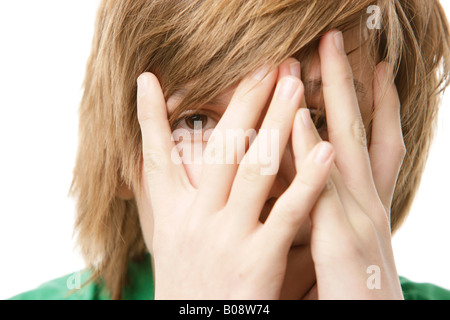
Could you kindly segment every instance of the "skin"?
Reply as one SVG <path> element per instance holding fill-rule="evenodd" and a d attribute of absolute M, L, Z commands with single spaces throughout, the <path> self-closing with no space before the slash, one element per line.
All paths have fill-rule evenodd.
<path fill-rule="evenodd" d="M 156 77 L 148 72 L 138 78 L 138 115 L 143 141 L 143 192 L 136 196 L 144 238 L 152 255 L 155 273 L 155 299 L 403 299 L 391 247 L 389 210 L 397 177 L 405 152 L 400 123 L 399 101 L 391 70 L 386 63 L 378 63 L 375 75 L 368 65 L 361 63 L 365 48 L 358 49 L 348 57 L 345 53 L 358 46 L 352 32 L 345 34 L 345 51 L 340 50 L 335 41 L 336 30 L 332 30 L 321 38 L 318 55 L 305 81 L 321 76 L 328 129 L 318 133 L 306 109 L 300 107 L 321 97 L 309 92 L 299 78 L 300 65 L 290 57 L 249 92 L 256 81 L 251 75 L 222 94 L 221 99 L 227 107 L 215 112 L 221 116 L 214 129 L 223 132 L 226 128 L 261 129 L 277 129 L 280 133 L 280 167 L 277 175 L 260 175 L 261 164 L 211 164 L 191 165 L 172 162 L 171 151 L 175 146 L 171 138 L 172 130 L 167 119 L 176 106 L 177 99 L 165 100 Z M 374 265 L 379 268 L 380 289 L 369 289 L 367 268 Z M 281 100 L 278 93 L 288 78 L 293 82 L 295 92 L 292 98 Z M 363 139 L 372 107 L 377 111 L 372 127 L 371 145 Z M 354 79 L 365 86 L 364 92 L 355 92 Z M 389 84 L 385 98 L 381 99 L 386 80 Z M 252 146 L 267 143 L 257 137 Z M 250 148 L 244 156 L 249 158 L 256 148 Z M 273 207 L 265 202 L 270 199 L 276 200 Z M 214 140 L 206 146 L 214 148 Z"/>

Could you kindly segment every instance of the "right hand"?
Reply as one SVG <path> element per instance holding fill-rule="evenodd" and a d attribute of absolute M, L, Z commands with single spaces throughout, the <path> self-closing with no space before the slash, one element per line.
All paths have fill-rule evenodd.
<path fill-rule="evenodd" d="M 176 146 L 172 140 L 165 100 L 157 78 L 152 73 L 145 73 L 140 76 L 138 94 L 138 117 L 142 133 L 144 170 L 143 175 L 144 189 L 151 202 L 152 212 L 140 213 L 146 215 L 153 214 L 154 226 L 152 252 L 154 267 L 156 299 L 278 299 L 284 279 L 288 254 L 294 238 L 305 219 L 309 215 L 329 176 L 334 159 L 333 147 L 327 142 L 321 142 L 309 153 L 288 189 L 279 197 L 265 223 L 258 220 L 276 175 L 261 175 L 262 164 L 248 161 L 258 150 L 258 146 L 268 144 L 259 134 L 239 164 L 203 164 L 201 178 L 197 189 L 193 187 L 182 163 L 177 164 L 171 160 L 172 151 Z M 252 77 L 245 78 L 238 86 L 225 113 L 214 130 L 223 133 L 228 129 L 254 130 L 276 82 L 276 89 L 260 130 L 279 130 L 279 154 L 281 159 L 291 134 L 294 120 L 301 121 L 296 115 L 304 95 L 304 88 L 299 78 L 291 75 L 280 80 L 277 67 L 255 86 L 257 80 Z M 282 100 L 278 95 L 287 78 L 293 82 L 295 92 L 291 98 Z M 331 154 L 324 163 L 317 163 L 314 156 L 321 147 L 330 148 Z M 218 148 L 216 139 L 210 139 L 206 148 Z M 289 57 L 282 65 L 296 61 Z"/>

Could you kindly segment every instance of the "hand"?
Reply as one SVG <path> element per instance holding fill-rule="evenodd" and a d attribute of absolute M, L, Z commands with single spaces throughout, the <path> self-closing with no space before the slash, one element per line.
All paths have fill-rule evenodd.
<path fill-rule="evenodd" d="M 276 82 L 276 89 L 258 135 L 239 164 L 226 164 L 203 163 L 200 182 L 197 189 L 193 187 L 179 158 L 171 160 L 172 151 L 175 146 L 171 139 L 171 132 L 168 122 L 165 100 L 156 77 L 148 72 L 140 76 L 138 88 L 138 117 L 142 132 L 144 169 L 143 174 L 144 189 L 150 198 L 154 222 L 153 244 L 151 250 L 154 261 L 155 299 L 278 299 L 285 273 L 287 256 L 295 236 L 304 219 L 309 213 L 329 176 L 333 159 L 332 148 L 328 142 L 322 142 L 310 150 L 302 161 L 301 168 L 289 187 L 278 200 L 264 225 L 258 220 L 276 175 L 262 175 L 263 164 L 250 161 L 257 158 L 258 148 L 267 144 L 267 140 L 261 137 L 261 131 L 276 130 L 279 134 L 279 154 L 281 159 L 290 136 L 294 118 L 305 91 L 300 79 L 291 75 L 279 79 L 277 67 L 259 83 L 252 77 L 245 78 L 238 86 L 227 109 L 213 132 L 223 133 L 231 128 L 248 130 L 255 127 Z M 292 97 L 280 97 L 281 88 L 289 81 L 292 86 Z M 220 144 L 213 134 L 206 149 L 219 150 Z M 329 156 L 318 162 L 314 160 L 319 150 L 330 151 Z M 295 60 L 290 58 L 279 67 L 285 68 Z M 226 156 L 235 158 L 239 146 Z"/>
<path fill-rule="evenodd" d="M 392 251 L 390 225 L 390 207 L 397 178 L 405 153 L 405 149 L 401 130 L 399 97 L 393 80 L 393 76 L 388 64 L 380 63 L 377 67 L 377 74 L 374 80 L 374 103 L 375 115 L 373 122 L 371 144 L 367 151 L 366 136 L 353 83 L 352 71 L 345 52 L 339 51 L 334 42 L 334 30 L 322 37 L 319 49 L 329 139 L 335 150 L 335 162 L 328 182 L 311 213 L 311 251 L 315 267 L 317 290 L 318 299 L 403 299 L 402 293 Z M 295 122 L 293 130 L 293 146 L 296 159 L 297 170 L 301 170 L 304 157 L 321 139 L 312 122 L 306 108 Z M 388 88 L 386 95 L 382 101 L 383 91 Z M 302 122 L 301 116 L 305 116 L 306 122 Z"/>

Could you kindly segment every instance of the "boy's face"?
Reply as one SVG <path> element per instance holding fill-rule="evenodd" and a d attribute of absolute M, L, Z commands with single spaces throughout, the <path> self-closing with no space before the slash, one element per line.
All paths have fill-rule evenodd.
<path fill-rule="evenodd" d="M 309 222 L 308 220 L 298 232 L 294 242 L 295 247 L 289 252 L 285 281 L 282 291 L 281 299 L 297 299 L 303 296 L 315 281 L 314 270 L 309 247 Z M 344 33 L 345 47 L 346 52 L 351 52 L 348 57 L 353 70 L 356 91 L 362 118 L 368 131 L 368 122 L 373 106 L 373 95 L 372 84 L 374 76 L 372 67 L 369 62 L 368 48 L 359 45 L 361 37 L 359 29 L 354 29 Z M 205 130 L 214 128 L 230 101 L 237 85 L 228 88 L 218 97 L 219 105 L 207 105 L 196 111 L 194 116 L 176 121 L 173 129 L 193 130 L 194 121 L 202 121 L 202 125 Z M 289 143 L 281 160 L 279 170 L 260 217 L 261 222 L 265 221 L 275 201 L 286 190 L 296 174 L 295 165 Z M 307 106 L 313 109 L 318 107 L 319 102 L 324 100 L 320 92 L 320 63 L 318 53 L 316 53 L 309 71 L 303 80 L 305 87 L 305 95 Z M 148 248 L 152 253 L 153 219 L 147 212 L 151 212 L 150 200 L 143 195 L 136 197 L 138 204 L 140 219 L 145 240 Z M 198 185 L 202 168 L 201 164 L 184 163 L 186 172 L 194 188 Z M 175 94 L 166 101 L 169 115 L 175 110 L 181 99 L 181 95 Z M 323 140 L 328 140 L 327 130 L 325 121 L 320 121 L 317 128 Z M 264 117 L 263 113 L 259 121 L 260 126 Z M 179 144 L 188 143 L 192 142 L 180 142 Z M 269 98 L 266 107 L 270 104 Z M 203 149 L 207 143 L 203 143 Z"/>

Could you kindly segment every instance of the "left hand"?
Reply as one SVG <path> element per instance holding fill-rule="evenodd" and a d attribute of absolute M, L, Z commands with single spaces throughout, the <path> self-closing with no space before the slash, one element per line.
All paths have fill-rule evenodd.
<path fill-rule="evenodd" d="M 310 214 L 311 218 L 311 251 L 315 267 L 317 292 L 318 299 L 404 299 L 395 265 L 391 242 L 390 209 L 397 178 L 405 153 L 400 117 L 400 102 L 389 65 L 383 62 L 378 64 L 374 84 L 374 103 L 375 115 L 373 121 L 371 143 L 367 149 L 366 135 L 353 82 L 352 70 L 345 52 L 341 51 L 335 46 L 334 37 L 336 31 L 331 31 L 322 38 L 319 50 L 329 139 L 335 150 L 335 163 L 328 183 Z M 296 166 L 298 170 L 307 154 L 321 139 L 306 109 L 302 108 L 297 115 L 292 134 Z M 307 122 L 302 121 L 302 112 L 306 116 Z M 387 93 L 385 89 L 388 82 Z"/>

